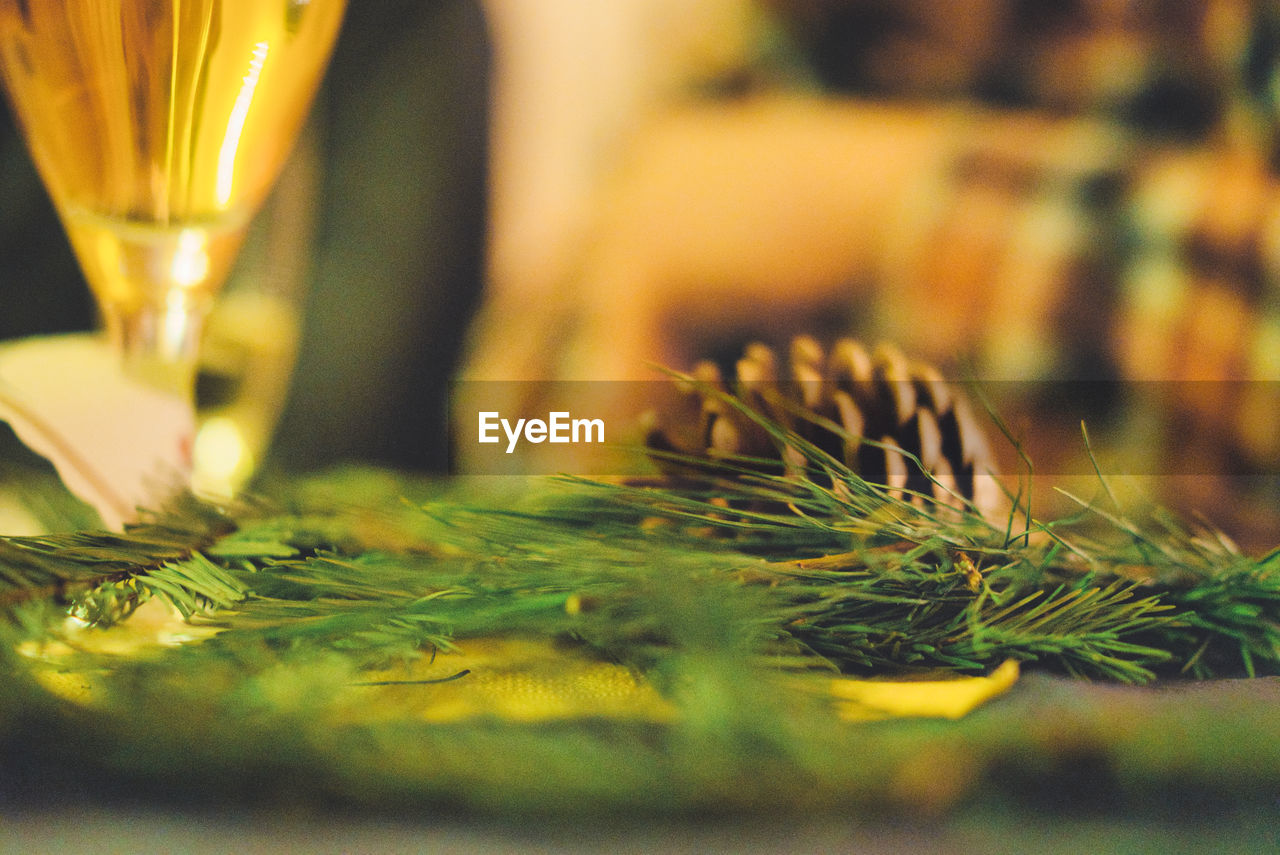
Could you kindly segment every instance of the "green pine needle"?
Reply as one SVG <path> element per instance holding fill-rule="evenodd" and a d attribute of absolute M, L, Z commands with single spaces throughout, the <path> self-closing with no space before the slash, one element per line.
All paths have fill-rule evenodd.
<path fill-rule="evenodd" d="M 465 638 L 504 632 L 571 639 L 638 668 L 655 668 L 692 636 L 671 620 L 672 602 L 732 604 L 704 628 L 707 638 L 751 638 L 738 654 L 857 673 L 890 673 L 931 669 L 979 673 L 1009 658 L 1087 677 L 1146 683 L 1161 674 L 1213 675 L 1278 673 L 1280 663 L 1280 557 L 1250 560 L 1213 532 L 1193 532 L 1165 515 L 1142 524 L 1082 501 L 1077 517 L 1017 527 L 1018 510 L 996 524 L 968 505 L 940 508 L 925 497 L 866 482 L 848 467 L 733 396 L 715 393 L 804 460 L 801 473 L 761 459 L 677 460 L 698 466 L 700 480 L 605 485 L 574 478 L 537 480 L 521 495 L 494 495 L 489 488 L 460 482 L 425 495 L 420 487 L 384 475 L 343 473 L 291 486 L 269 501 L 222 511 L 188 500 L 120 534 L 94 532 L 0 540 L 0 609 L 11 612 L 37 600 L 61 603 L 86 622 L 105 625 L 128 616 L 145 599 L 159 595 L 189 619 L 208 613 L 224 630 L 212 648 L 265 646 L 339 651 L 360 668 L 429 650 L 448 650 Z M 570 602 L 591 604 L 571 615 Z"/>

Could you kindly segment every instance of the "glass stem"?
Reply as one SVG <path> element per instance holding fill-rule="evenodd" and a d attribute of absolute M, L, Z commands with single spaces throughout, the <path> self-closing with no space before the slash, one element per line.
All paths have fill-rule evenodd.
<path fill-rule="evenodd" d="M 157 390 L 175 394 L 186 400 L 193 400 L 200 339 L 208 309 L 204 306 L 191 304 L 184 294 L 174 294 L 164 303 L 147 303 L 127 307 L 110 306 L 105 309 L 105 324 L 110 341 L 122 358 L 125 373 Z"/>

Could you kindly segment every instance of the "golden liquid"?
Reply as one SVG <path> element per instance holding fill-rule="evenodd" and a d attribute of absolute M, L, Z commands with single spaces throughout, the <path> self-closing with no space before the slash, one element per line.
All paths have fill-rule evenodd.
<path fill-rule="evenodd" d="M 312 100 L 341 22 L 345 0 L 0 0 L 0 73 L 39 170 L 60 214 L 88 279 L 108 316 L 150 311 L 160 323 L 170 314 L 204 310 L 233 262 L 249 222 L 279 173 Z"/>

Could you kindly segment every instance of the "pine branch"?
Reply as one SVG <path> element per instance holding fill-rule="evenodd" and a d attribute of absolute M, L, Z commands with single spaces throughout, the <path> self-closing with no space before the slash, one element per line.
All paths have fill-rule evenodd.
<path fill-rule="evenodd" d="M 62 760 L 69 771 L 189 795 L 280 791 L 292 805 L 461 806 L 488 811 L 600 812 L 742 810 L 885 809 L 888 794 L 914 807 L 1000 788 L 1017 791 L 1011 756 L 1037 769 L 1111 770 L 1099 789 L 1193 797 L 1274 793 L 1280 766 L 1273 683 L 1142 693 L 1092 689 L 1030 673 L 1000 704 L 948 726 L 859 727 L 838 720 L 831 707 L 830 672 L 985 671 L 1008 657 L 1074 675 L 1138 684 L 1163 676 L 1280 673 L 1280 550 L 1254 561 L 1211 530 L 1191 530 L 1167 516 L 1140 521 L 1086 504 L 1071 518 L 1042 523 L 1016 509 L 1001 523 L 870 482 L 805 446 L 803 465 L 772 469 L 756 458 L 713 461 L 704 481 L 611 484 L 537 478 L 518 490 L 466 483 L 426 486 L 380 473 L 352 471 L 279 486 L 273 504 L 220 510 L 192 503 L 119 534 L 92 532 L 36 538 L 0 538 L 0 628 L 0 744 Z M 480 681 L 461 656 L 501 637 L 534 642 L 552 669 L 609 663 L 661 705 L 657 715 L 583 705 L 575 718 L 528 723 L 485 708 L 474 719 L 439 721 L 428 717 Z M 59 637 L 68 608 L 91 622 L 110 624 L 147 596 L 159 596 L 219 630 L 202 641 L 122 656 L 84 645 L 64 659 L 22 643 Z M 83 703 L 64 702 L 67 677 L 83 682 Z M 786 430 L 765 421 L 771 435 L 786 443 Z"/>
<path fill-rule="evenodd" d="M 202 607 L 235 608 L 217 618 L 225 629 L 211 651 L 267 645 L 339 651 L 360 667 L 452 648 L 467 638 L 506 632 L 580 641 L 613 660 L 652 669 L 701 634 L 753 639 L 736 653 L 795 665 L 879 673 L 936 668 L 980 673 L 1010 656 L 1075 674 L 1140 683 L 1162 674 L 1276 673 L 1280 663 L 1280 556 L 1251 561 L 1210 531 L 1194 532 L 1163 516 L 1143 525 L 1084 503 L 1077 518 L 1017 527 L 1018 509 L 996 524 L 970 507 L 941 507 L 912 492 L 867 482 L 841 463 L 734 398 L 729 403 L 803 456 L 775 469 L 756 458 L 699 461 L 707 480 L 605 485 L 576 479 L 534 481 L 524 496 L 496 496 L 462 484 L 426 497 L 409 482 L 351 473 L 289 487 L 273 512 L 261 507 L 223 512 L 193 503 L 117 535 L 102 532 L 0 540 L 0 610 L 54 598 L 91 623 L 111 623 L 150 595 L 160 595 L 189 617 Z M 719 623 L 692 615 L 671 617 L 688 603 L 722 606 Z M 1092 519 L 1107 537 L 1077 530 Z"/>
<path fill-rule="evenodd" d="M 925 496 L 866 482 L 848 467 L 735 396 L 706 385 L 701 393 L 743 414 L 792 454 L 788 465 L 753 458 L 664 456 L 701 477 L 672 488 L 604 485 L 601 489 L 638 509 L 694 530 L 716 531 L 746 550 L 776 556 L 824 547 L 837 554 L 824 558 L 822 573 L 800 558 L 782 564 L 771 584 L 806 599 L 788 625 L 791 636 L 842 667 L 870 670 L 942 665 L 968 670 L 989 667 L 995 655 L 1053 661 L 1069 672 L 1145 683 L 1170 667 L 1197 676 L 1280 671 L 1280 560 L 1275 553 L 1257 563 L 1246 558 L 1219 532 L 1192 533 L 1163 511 L 1145 525 L 1081 501 L 1082 516 L 1045 525 L 1025 513 L 1025 529 L 1014 528 L 1020 511 L 1015 502 L 1002 532 L 971 507 L 938 509 Z M 953 568 L 973 555 L 989 567 L 977 583 L 969 573 L 970 598 L 956 583 Z M 1092 517 L 1105 522 L 1110 538 L 1104 542 L 1067 535 L 1068 529 Z M 861 547 L 846 553 L 839 536 L 847 535 Z M 876 547 L 889 550 L 890 560 L 874 560 Z M 795 454 L 804 459 L 798 478 Z"/>
<path fill-rule="evenodd" d="M 163 596 L 186 614 L 194 612 L 200 599 L 219 606 L 228 605 L 244 593 L 219 569 L 198 553 L 235 529 L 230 517 L 207 505 L 189 497 L 176 501 L 171 507 L 127 528 L 124 532 L 88 531 L 56 535 L 0 538 L 0 614 L 31 601 L 50 600 L 70 604 L 74 614 L 94 623 L 107 624 L 128 615 L 143 599 L 156 593 Z"/>

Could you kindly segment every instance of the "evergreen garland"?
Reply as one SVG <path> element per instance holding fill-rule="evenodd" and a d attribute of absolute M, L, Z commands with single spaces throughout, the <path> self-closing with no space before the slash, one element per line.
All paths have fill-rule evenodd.
<path fill-rule="evenodd" d="M 640 801 L 658 811 L 854 801 L 868 805 L 922 744 L 889 736 L 864 747 L 835 721 L 814 680 L 845 674 L 985 673 L 1009 658 L 1052 671 L 1135 684 L 1176 675 L 1199 677 L 1280 674 L 1280 550 L 1256 559 L 1242 554 L 1225 538 L 1159 517 L 1146 526 L 1084 502 L 1079 518 L 1041 524 L 1017 510 L 995 523 L 970 508 L 938 507 L 910 493 L 871 484 L 791 432 L 751 412 L 770 434 L 806 455 L 807 472 L 769 470 L 768 461 L 724 459 L 694 482 L 600 483 L 570 478 L 416 484 L 385 473 L 352 470 L 280 486 L 268 500 L 222 509 L 188 499 L 121 533 L 87 532 L 0 540 L 0 668 L 9 690 L 0 704 L 0 747 L 35 744 L 75 762 L 152 781 L 201 769 L 201 787 L 223 787 L 249 766 L 265 785 L 379 804 L 426 798 L 500 810 L 620 809 Z M 448 656 L 494 638 L 532 638 L 566 661 L 618 663 L 656 692 L 659 705 L 633 717 L 598 712 L 526 726 L 488 717 L 432 726 L 412 715 L 374 715 L 352 692 L 415 704 L 472 678 Z M 66 615 L 100 627 L 121 621 L 152 596 L 166 600 L 211 638 L 121 657 L 78 645 L 67 634 Z M 1254 745 L 1264 760 L 1249 773 L 1270 784 L 1280 779 L 1280 732 Z M 67 704 L 46 690 L 58 672 L 85 682 L 81 703 Z M 973 724 L 991 753 L 1008 740 Z M 64 656 L 40 653 L 60 640 L 71 644 Z M 951 739 L 929 730 L 927 744 Z"/>

